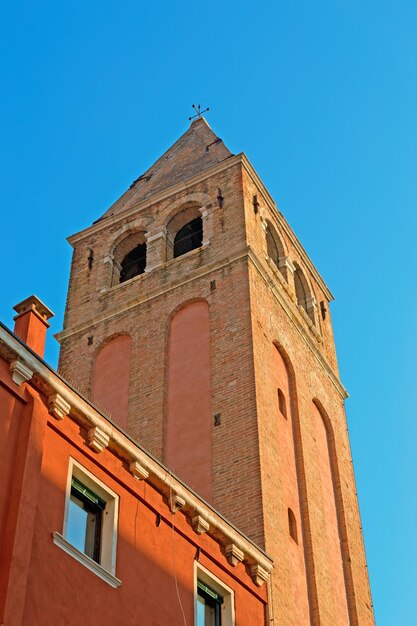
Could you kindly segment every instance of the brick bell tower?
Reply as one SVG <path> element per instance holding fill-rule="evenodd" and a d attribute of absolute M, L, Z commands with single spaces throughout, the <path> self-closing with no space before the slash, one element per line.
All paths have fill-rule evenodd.
<path fill-rule="evenodd" d="M 74 249 L 64 326 L 61 334 L 60 371 L 112 419 L 272 556 L 275 564 L 269 583 L 270 624 L 326 626 L 371 625 L 374 621 L 344 409 L 346 393 L 339 379 L 329 308 L 332 295 L 244 153 L 232 154 L 200 116 L 180 139 L 92 226 L 68 239 Z"/>

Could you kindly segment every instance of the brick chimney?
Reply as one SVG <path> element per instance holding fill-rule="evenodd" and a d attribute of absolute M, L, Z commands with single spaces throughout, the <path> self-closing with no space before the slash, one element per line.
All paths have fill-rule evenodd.
<path fill-rule="evenodd" d="M 49 309 L 34 295 L 32 295 L 13 307 L 17 314 L 14 318 L 15 324 L 14 333 L 42 358 L 44 356 L 44 352 L 46 337 L 46 332 L 50 325 L 47 320 L 54 316 L 54 313 Z"/>

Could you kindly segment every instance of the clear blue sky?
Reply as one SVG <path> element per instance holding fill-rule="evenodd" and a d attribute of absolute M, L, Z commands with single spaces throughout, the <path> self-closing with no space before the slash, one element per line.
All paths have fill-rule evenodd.
<path fill-rule="evenodd" d="M 379 626 L 409 626 L 416 623 L 416 516 L 416 350 L 417 114 L 417 3 L 413 0 L 319 0 L 239 2 L 148 2 L 93 0 L 17 1 L 0 4 L 1 112 L 0 172 L 2 208 L 0 262 L 2 292 L 0 319 L 12 326 L 12 305 L 34 292 L 57 313 L 49 337 L 47 360 L 56 365 L 57 348 L 51 334 L 61 329 L 71 252 L 65 237 L 91 224 L 187 127 L 193 101 L 212 107 L 207 119 L 233 152 L 245 151 L 337 298 L 332 307 L 342 379 L 350 393 L 347 410 L 375 608 Z"/>

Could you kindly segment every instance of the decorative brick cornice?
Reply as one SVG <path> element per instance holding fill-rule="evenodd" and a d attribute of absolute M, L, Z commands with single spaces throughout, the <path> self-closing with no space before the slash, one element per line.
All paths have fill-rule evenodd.
<path fill-rule="evenodd" d="M 48 403 L 49 413 L 57 419 L 60 420 L 69 414 L 71 408 L 69 403 L 65 401 L 61 395 L 57 394 L 53 394 L 49 399 Z"/>
<path fill-rule="evenodd" d="M 96 426 L 95 426 L 88 431 L 87 442 L 90 448 L 99 453 L 108 447 L 110 439 L 109 435 L 103 430 Z"/>
<path fill-rule="evenodd" d="M 18 385 L 31 379 L 34 373 L 32 369 L 26 365 L 22 360 L 17 359 L 10 362 L 10 369 L 12 380 Z"/>

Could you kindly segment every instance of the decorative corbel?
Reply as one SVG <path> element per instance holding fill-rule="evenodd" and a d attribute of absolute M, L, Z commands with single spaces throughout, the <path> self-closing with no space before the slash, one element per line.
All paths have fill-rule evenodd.
<path fill-rule="evenodd" d="M 149 476 L 149 472 L 137 461 L 132 461 L 129 466 L 129 469 L 134 478 L 138 480 L 146 480 Z"/>
<path fill-rule="evenodd" d="M 53 394 L 49 399 L 48 407 L 49 409 L 49 413 L 54 417 L 59 420 L 63 419 L 63 418 L 69 414 L 71 408 L 69 404 L 62 396 L 58 394 Z"/>
<path fill-rule="evenodd" d="M 109 437 L 103 430 L 96 426 L 96 427 L 91 428 L 88 432 L 87 442 L 89 447 L 93 449 L 96 452 L 101 452 L 108 446 L 110 439 Z"/>
<path fill-rule="evenodd" d="M 17 359 L 10 362 L 10 371 L 13 382 L 19 385 L 31 379 L 34 373 L 22 360 Z"/>
<path fill-rule="evenodd" d="M 192 518 L 192 526 L 195 532 L 200 535 L 205 533 L 209 531 L 210 527 L 209 523 L 200 515 L 197 515 Z"/>
<path fill-rule="evenodd" d="M 262 568 L 259 564 L 256 564 L 251 567 L 251 575 L 253 580 L 256 585 L 260 587 L 261 586 L 267 581 L 269 577 L 269 573 L 266 569 Z"/>
<path fill-rule="evenodd" d="M 169 504 L 171 512 L 175 514 L 176 512 L 180 510 L 184 507 L 186 503 L 185 499 L 180 496 L 177 493 L 173 492 L 170 495 L 169 500 Z"/>
<path fill-rule="evenodd" d="M 244 557 L 244 553 L 237 545 L 232 543 L 226 546 L 225 548 L 227 559 L 230 564 L 234 566 L 243 561 Z"/>

